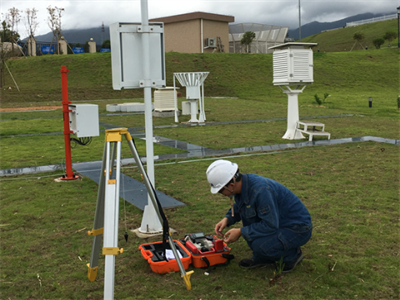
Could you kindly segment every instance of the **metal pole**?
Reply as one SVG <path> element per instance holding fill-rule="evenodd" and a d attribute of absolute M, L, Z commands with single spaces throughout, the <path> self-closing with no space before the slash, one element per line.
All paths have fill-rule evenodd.
<path fill-rule="evenodd" d="M 400 19 L 399 21 L 400 15 L 400 5 L 397 9 L 398 23 L 398 48 L 400 48 Z"/>
<path fill-rule="evenodd" d="M 70 138 L 71 131 L 69 125 L 69 104 L 71 103 L 68 99 L 68 91 L 67 74 L 69 71 L 66 66 L 61 66 L 61 71 L 60 69 L 61 74 L 62 84 L 62 100 L 63 108 L 64 130 L 64 141 L 65 145 L 66 163 L 66 175 L 65 175 L 59 179 L 64 180 L 71 180 L 79 178 L 79 177 L 73 174 L 72 165 L 71 153 Z"/>
<path fill-rule="evenodd" d="M 301 7 L 300 0 L 299 1 L 299 43 L 301 40 Z"/>
<path fill-rule="evenodd" d="M 145 120 L 146 142 L 147 169 L 147 172 L 151 182 L 152 182 L 154 186 L 154 174 L 153 139 L 152 116 L 151 89 L 150 82 L 150 68 L 149 45 L 149 33 L 146 31 L 149 25 L 148 20 L 148 13 L 147 0 L 141 0 L 141 9 L 142 25 L 144 32 L 142 35 L 143 47 L 143 65 L 144 67 L 143 72 L 145 83 L 144 93 L 145 109 Z"/>
<path fill-rule="evenodd" d="M 143 57 L 143 72 L 145 85 L 144 90 L 145 114 L 145 129 L 146 147 L 147 169 L 148 177 L 153 186 L 155 186 L 154 163 L 153 133 L 152 110 L 151 84 L 150 71 L 150 60 L 149 51 L 150 47 L 149 40 L 149 29 L 147 0 L 141 0 L 141 9 L 142 27 L 143 31 L 142 35 Z M 149 228 L 149 232 L 157 232 L 162 230 L 161 224 L 157 222 L 151 226 L 159 228 Z M 154 206 L 150 200 L 150 196 L 148 194 L 148 204 L 147 208 L 149 212 L 151 216 L 154 211 Z M 149 218 L 143 217 L 141 228 L 143 232 L 145 227 L 151 227 L 144 224 Z"/>
<path fill-rule="evenodd" d="M 174 72 L 173 79 L 174 96 L 174 107 L 175 111 L 174 114 L 175 118 L 174 120 L 175 122 L 179 122 L 178 117 L 178 111 L 177 96 L 175 79 L 175 74 Z"/>

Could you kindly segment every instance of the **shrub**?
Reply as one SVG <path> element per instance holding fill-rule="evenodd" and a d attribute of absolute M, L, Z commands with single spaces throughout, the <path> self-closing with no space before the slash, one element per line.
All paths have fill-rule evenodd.
<path fill-rule="evenodd" d="M 325 101 L 330 95 L 328 93 L 324 93 L 324 98 L 321 100 L 319 96 L 316 94 L 314 95 L 315 101 L 319 104 L 317 105 L 321 105 L 324 101 L 325 103 Z"/>
<path fill-rule="evenodd" d="M 376 49 L 380 49 L 380 48 L 384 43 L 384 39 L 382 38 L 378 38 L 374 40 L 373 39 L 373 43 L 376 48 Z"/>
<path fill-rule="evenodd" d="M 322 102 L 318 95 L 316 94 L 314 96 L 315 100 L 318 104 L 319 105 L 323 104 L 322 103 Z"/>
<path fill-rule="evenodd" d="M 388 44 L 389 48 L 391 46 L 391 42 L 397 37 L 396 33 L 392 31 L 388 31 L 388 33 L 387 31 L 383 37 L 384 40 L 388 40 L 389 42 L 389 46 Z"/>

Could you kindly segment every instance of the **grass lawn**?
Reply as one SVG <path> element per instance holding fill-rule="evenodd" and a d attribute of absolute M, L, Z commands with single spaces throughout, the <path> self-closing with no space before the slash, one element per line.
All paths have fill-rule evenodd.
<path fill-rule="evenodd" d="M 244 173 L 255 173 L 270 177 L 286 185 L 296 193 L 310 210 L 314 224 L 313 237 L 303 248 L 305 259 L 293 272 L 284 276 L 276 276 L 272 267 L 245 271 L 236 264 L 242 259 L 252 255 L 244 239 L 230 245 L 235 258 L 229 266 L 216 269 L 206 277 L 203 270 L 197 268 L 191 278 L 192 290 L 188 292 L 179 273 L 161 275 L 153 273 L 137 248 L 140 244 L 158 239 L 141 240 L 131 233 L 127 244 L 124 239 L 125 225 L 128 230 L 140 227 L 142 212 L 133 206 L 120 203 L 119 247 L 124 247 L 124 253 L 116 258 L 115 298 L 124 299 L 138 298 L 201 299 L 258 299 L 262 298 L 281 299 L 381 299 L 396 298 L 399 293 L 399 246 L 398 189 L 399 183 L 398 146 L 369 143 L 339 145 L 232 158 L 241 168 Z M 1 179 L 1 299 L 33 298 L 38 299 L 102 299 L 104 275 L 104 260 L 101 256 L 99 273 L 95 282 L 88 282 L 86 265 L 90 259 L 92 238 L 85 233 L 92 228 L 97 194 L 97 185 L 88 178 L 66 183 L 52 180 L 61 174 L 47 173 Z M 219 195 L 210 195 L 204 172 L 212 160 L 194 159 L 186 161 L 169 161 L 157 164 L 155 170 L 158 189 L 185 203 L 185 207 L 165 210 L 170 226 L 179 232 L 173 238 L 182 238 L 186 233 L 202 231 L 212 234 L 215 223 L 221 219 L 229 207 L 229 201 Z M 136 168 L 125 168 L 125 173 L 140 180 Z"/>

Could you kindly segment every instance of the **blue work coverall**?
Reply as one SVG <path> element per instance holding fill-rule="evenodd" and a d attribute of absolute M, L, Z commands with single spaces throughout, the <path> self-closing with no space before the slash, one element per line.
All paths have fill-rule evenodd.
<path fill-rule="evenodd" d="M 229 227 L 237 222 L 242 221 L 243 225 L 241 229 L 241 234 L 253 251 L 253 259 L 259 262 L 274 261 L 279 261 L 283 256 L 283 262 L 291 262 L 295 261 L 300 252 L 300 246 L 306 244 L 311 237 L 312 231 L 312 224 L 311 217 L 306 207 L 296 195 L 283 185 L 271 179 L 253 174 L 242 174 L 242 186 L 241 193 L 235 195 L 234 212 L 234 217 L 231 216 L 231 208 L 225 216 L 229 221 Z"/>

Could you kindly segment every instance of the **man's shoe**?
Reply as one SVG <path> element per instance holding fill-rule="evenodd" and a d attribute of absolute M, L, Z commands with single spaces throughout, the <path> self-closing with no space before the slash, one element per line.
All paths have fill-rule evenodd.
<path fill-rule="evenodd" d="M 299 263 L 301 263 L 304 258 L 304 257 L 301 250 L 295 261 L 291 262 L 286 262 L 282 271 L 282 273 L 288 273 L 292 271 Z"/>
<path fill-rule="evenodd" d="M 260 267 L 270 266 L 271 265 L 275 265 L 275 263 L 274 261 L 258 262 L 257 262 L 252 258 L 248 259 L 244 259 L 239 262 L 239 266 L 243 268 L 248 269 Z"/>

